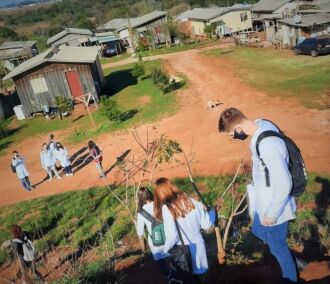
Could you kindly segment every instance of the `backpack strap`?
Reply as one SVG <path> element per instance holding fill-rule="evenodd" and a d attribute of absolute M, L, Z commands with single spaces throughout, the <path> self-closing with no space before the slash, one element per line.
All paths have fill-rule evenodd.
<path fill-rule="evenodd" d="M 152 223 L 155 219 L 150 213 L 145 210 L 146 209 L 141 208 L 138 212 L 139 213 L 149 221 Z"/>
<path fill-rule="evenodd" d="M 261 141 L 265 138 L 270 137 L 277 137 L 283 139 L 283 135 L 275 131 L 271 130 L 269 130 L 262 132 L 258 137 L 256 143 L 256 151 L 259 159 L 264 167 L 266 178 L 266 186 L 268 187 L 270 186 L 270 182 L 269 171 L 263 160 L 260 155 L 260 149 L 259 149 Z"/>
<path fill-rule="evenodd" d="M 180 240 L 182 245 L 185 245 L 183 240 L 180 228 L 177 220 L 175 218 L 174 220 L 175 224 L 179 237 Z"/>

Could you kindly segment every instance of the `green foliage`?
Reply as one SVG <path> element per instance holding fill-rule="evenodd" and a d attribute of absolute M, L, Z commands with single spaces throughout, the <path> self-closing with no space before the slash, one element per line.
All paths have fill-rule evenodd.
<path fill-rule="evenodd" d="M 71 111 L 73 109 L 72 102 L 71 100 L 63 96 L 55 96 L 55 104 L 61 114 L 64 113 Z"/>
<path fill-rule="evenodd" d="M 166 70 L 161 67 L 159 67 L 152 70 L 150 75 L 153 82 L 156 86 L 160 88 L 160 90 L 164 93 L 166 89 L 170 82 L 170 78 L 169 75 Z"/>
<path fill-rule="evenodd" d="M 210 23 L 212 24 L 209 24 L 204 27 L 204 32 L 210 37 L 208 38 L 212 38 L 212 35 L 216 34 L 215 33 L 216 28 L 216 24 L 214 23 Z"/>
<path fill-rule="evenodd" d="M 138 52 L 145 51 L 149 49 L 149 44 L 150 46 L 148 39 L 144 37 L 140 37 L 138 40 L 137 46 L 136 48 Z"/>
<path fill-rule="evenodd" d="M 132 74 L 134 76 L 138 78 L 142 77 L 146 73 L 143 63 L 135 63 L 133 67 Z"/>
<path fill-rule="evenodd" d="M 5 26 L 0 26 L 0 43 L 6 41 L 13 41 L 20 40 L 23 38 L 16 33 L 16 32 Z"/>
<path fill-rule="evenodd" d="M 120 119 L 120 115 L 121 113 L 118 108 L 118 104 L 117 101 L 114 100 L 109 97 L 103 97 L 102 96 L 100 106 L 101 104 L 100 110 L 101 114 L 108 118 L 111 121 L 117 121 Z"/>
<path fill-rule="evenodd" d="M 225 58 L 233 63 L 235 67 L 235 72 L 240 79 L 251 86 L 264 92 L 271 96 L 290 97 L 296 98 L 305 106 L 309 108 L 324 108 L 324 102 L 323 98 L 327 96 L 327 92 L 330 88 L 330 82 L 329 78 L 330 68 L 330 56 L 322 56 L 315 58 L 303 55 L 295 56 L 291 50 L 258 49 L 250 48 L 238 47 L 236 48 L 224 48 L 211 50 L 204 53 L 208 55 Z M 269 74 L 271 69 L 271 77 Z"/>

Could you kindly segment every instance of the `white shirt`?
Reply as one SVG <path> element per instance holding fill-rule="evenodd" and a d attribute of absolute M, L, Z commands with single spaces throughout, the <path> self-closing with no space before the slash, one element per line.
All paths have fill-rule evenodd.
<path fill-rule="evenodd" d="M 40 155 L 41 164 L 44 169 L 55 166 L 56 161 L 54 156 L 52 152 L 48 150 L 41 150 Z"/>
<path fill-rule="evenodd" d="M 151 222 L 139 213 L 137 215 L 137 222 L 136 227 L 137 233 L 139 237 L 143 237 L 144 235 L 144 229 L 146 226 L 148 233 L 148 244 L 155 260 L 157 260 L 162 259 L 168 257 L 168 254 L 164 253 L 163 248 L 163 246 L 155 246 L 153 245 L 152 240 L 150 236 L 152 232 L 151 226 Z M 154 216 L 153 211 L 153 202 L 149 202 L 142 207 L 146 211 L 153 216 Z"/>
<path fill-rule="evenodd" d="M 25 166 L 24 158 L 21 156 L 15 159 L 12 159 L 12 164 L 16 169 L 16 173 L 19 179 L 22 179 L 28 176 L 29 176 L 29 174 Z"/>
<path fill-rule="evenodd" d="M 71 163 L 68 156 L 68 152 L 67 152 L 66 148 L 61 149 L 60 147 L 58 150 L 55 147 L 54 153 L 56 160 L 58 160 L 60 163 L 61 167 L 64 167 L 62 168 L 69 166 Z"/>
<path fill-rule="evenodd" d="M 201 234 L 200 230 L 202 229 L 207 230 L 213 226 L 211 219 L 207 211 L 205 211 L 202 203 L 192 199 L 195 208 L 191 211 L 183 218 L 179 218 L 177 219 L 180 229 L 181 234 L 185 245 L 189 245 L 190 251 L 192 256 L 193 274 L 203 274 L 208 268 L 208 264 L 205 245 L 204 240 Z M 177 244 L 181 244 L 177 230 L 175 224 L 174 219 L 168 208 L 164 205 L 162 209 L 162 213 L 165 231 L 166 241 L 164 247 L 164 252 L 168 252 L 173 246 Z"/>
<path fill-rule="evenodd" d="M 269 170 L 270 186 L 266 187 L 266 177 L 264 167 L 256 152 L 256 142 L 259 135 L 264 131 L 269 130 L 280 132 L 275 125 L 267 121 L 261 120 L 255 120 L 259 126 L 252 138 L 250 143 L 250 147 L 252 154 L 252 168 L 253 184 L 248 186 L 248 190 L 251 209 L 250 210 L 251 214 L 257 213 L 261 219 L 265 215 L 276 220 L 274 225 L 278 225 L 282 223 L 295 218 L 296 205 L 294 197 L 290 195 L 292 187 L 292 178 L 288 168 L 289 156 L 285 142 L 281 138 L 275 137 L 268 137 L 263 139 L 259 146 L 260 156 Z"/>

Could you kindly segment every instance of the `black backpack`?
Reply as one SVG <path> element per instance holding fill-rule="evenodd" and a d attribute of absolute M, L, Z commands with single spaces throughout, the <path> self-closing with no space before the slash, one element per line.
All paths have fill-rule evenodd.
<path fill-rule="evenodd" d="M 164 224 L 160 222 L 157 221 L 152 215 L 142 208 L 141 208 L 138 213 L 139 213 L 149 221 L 151 222 L 151 234 L 150 236 L 152 240 L 153 245 L 157 247 L 158 246 L 163 246 L 165 243 L 165 237 Z"/>
<path fill-rule="evenodd" d="M 280 138 L 285 142 L 287 149 L 289 157 L 289 163 L 288 168 L 290 172 L 292 179 L 293 184 L 292 189 L 290 195 L 297 197 L 303 194 L 306 188 L 307 182 L 307 173 L 304 161 L 301 155 L 301 151 L 291 138 L 287 137 L 275 124 L 271 122 L 273 124 L 278 128 L 280 132 L 269 130 L 262 132 L 258 137 L 256 143 L 256 149 L 258 157 L 261 161 L 263 166 L 264 166 L 266 178 L 266 186 L 269 187 L 270 185 L 269 171 L 265 164 L 260 156 L 259 145 L 262 140 L 268 137 L 276 137 Z"/>

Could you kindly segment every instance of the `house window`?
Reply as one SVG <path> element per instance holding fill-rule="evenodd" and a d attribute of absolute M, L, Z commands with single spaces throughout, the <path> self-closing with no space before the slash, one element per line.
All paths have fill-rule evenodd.
<path fill-rule="evenodd" d="M 40 78 L 31 79 L 30 82 L 31 86 L 33 90 L 34 94 L 38 94 L 48 92 L 48 89 L 46 81 L 44 77 L 38 77 Z"/>
<path fill-rule="evenodd" d="M 248 17 L 247 12 L 242 13 L 240 14 L 241 22 L 244 22 L 248 20 Z"/>

